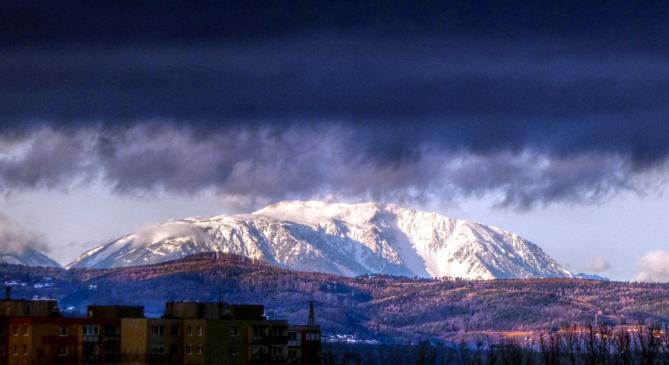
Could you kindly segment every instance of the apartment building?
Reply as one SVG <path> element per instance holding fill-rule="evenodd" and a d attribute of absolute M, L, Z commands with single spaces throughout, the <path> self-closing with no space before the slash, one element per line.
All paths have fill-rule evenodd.
<path fill-rule="evenodd" d="M 290 364 L 303 365 L 320 364 L 321 338 L 320 326 L 315 325 L 288 326 L 288 361 Z"/>
<path fill-rule="evenodd" d="M 184 354 L 184 364 L 192 365 L 201 364 L 255 364 L 259 365 L 272 364 L 288 364 L 288 322 L 280 320 L 267 320 L 264 316 L 264 307 L 259 305 L 234 305 L 217 302 L 211 303 L 189 302 L 171 302 L 166 304 L 166 312 L 163 320 L 179 320 L 185 327 Z"/>
<path fill-rule="evenodd" d="M 55 364 L 96 364 L 119 363 L 121 356 L 121 318 L 102 318 L 88 317 L 74 318 L 51 315 L 44 317 L 13 316 L 2 318 L 2 327 L 0 335 L 3 344 L 0 350 L 0 365 Z"/>
<path fill-rule="evenodd" d="M 145 318 L 143 307 L 131 306 L 89 306 L 86 316 L 76 317 L 65 317 L 59 312 L 56 301 L 12 299 L 8 290 L 4 300 L 0 300 L 0 365 L 120 364 L 137 365 L 221 365 L 320 364 L 320 329 L 317 325 L 291 326 L 285 320 L 268 320 L 264 315 L 264 307 L 260 305 L 243 305 L 218 302 L 166 302 L 165 313 L 161 318 Z"/>

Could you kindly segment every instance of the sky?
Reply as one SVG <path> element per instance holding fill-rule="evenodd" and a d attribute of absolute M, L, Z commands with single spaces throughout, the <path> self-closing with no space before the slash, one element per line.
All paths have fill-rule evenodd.
<path fill-rule="evenodd" d="M 349 202 L 373 201 L 392 202 L 503 227 L 533 241 L 574 272 L 584 271 L 622 280 L 669 281 L 669 229 L 666 224 L 669 141 L 669 43 L 668 6 L 660 2 L 503 2 L 352 1 L 322 2 L 211 1 L 163 2 L 119 0 L 112 3 L 8 0 L 0 11 L 0 232 L 18 243 L 10 247 L 36 246 L 65 264 L 86 249 L 163 219 L 250 211 L 282 199 L 320 199 Z"/>

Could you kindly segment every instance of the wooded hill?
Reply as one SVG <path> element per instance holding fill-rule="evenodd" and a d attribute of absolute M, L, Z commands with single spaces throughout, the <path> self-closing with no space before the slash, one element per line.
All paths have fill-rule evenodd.
<path fill-rule="evenodd" d="M 351 278 L 327 274 L 290 271 L 237 256 L 205 254 L 156 265 L 103 270 L 70 270 L 9 265 L 0 265 L 0 278 L 14 287 L 14 297 L 46 297 L 58 299 L 64 311 L 83 311 L 88 304 L 130 304 L 147 306 L 147 315 L 160 316 L 165 300 L 201 300 L 264 304 L 269 317 L 287 319 L 293 323 L 307 322 L 308 301 L 315 300 L 318 320 L 326 334 L 348 334 L 360 339 L 378 339 L 384 341 L 434 339 L 457 340 L 471 336 L 510 336 L 546 332 L 565 323 L 588 323 L 596 320 L 609 325 L 645 323 L 665 324 L 669 322 L 669 284 L 631 283 L 568 279 L 466 281 L 455 279 L 417 279 L 376 275 Z"/>

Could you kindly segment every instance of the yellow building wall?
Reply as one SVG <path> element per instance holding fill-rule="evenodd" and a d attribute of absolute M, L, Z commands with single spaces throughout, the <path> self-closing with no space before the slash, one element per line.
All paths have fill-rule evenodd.
<path fill-rule="evenodd" d="M 143 318 L 136 319 L 121 319 L 121 351 L 124 363 L 128 365 L 142 365 L 146 364 L 146 360 L 148 345 L 148 338 L 147 319 Z"/>

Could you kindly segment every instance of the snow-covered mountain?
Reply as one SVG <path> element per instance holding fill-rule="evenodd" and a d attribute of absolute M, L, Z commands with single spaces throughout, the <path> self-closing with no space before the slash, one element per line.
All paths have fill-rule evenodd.
<path fill-rule="evenodd" d="M 369 273 L 381 273 L 425 277 L 457 277 L 473 279 L 559 277 L 572 277 L 571 273 L 551 258 L 538 246 L 514 234 L 498 228 L 389 204 L 334 204 L 315 201 L 287 201 L 274 204 L 250 214 L 240 215 L 224 215 L 207 218 L 198 217 L 168 221 L 125 236 L 86 252 L 67 267 L 74 268 L 103 268 L 142 265 L 162 262 L 204 252 L 232 253 L 262 260 L 291 269 L 326 272 L 351 276 Z"/>
<path fill-rule="evenodd" d="M 604 276 L 599 275 L 595 274 L 581 273 L 576 273 L 578 274 L 573 274 L 573 278 L 588 280 L 605 281 L 610 281 L 610 279 Z"/>
<path fill-rule="evenodd" d="M 0 263 L 13 264 L 31 266 L 60 267 L 59 264 L 40 252 L 32 248 L 25 248 L 18 252 L 0 252 Z"/>

